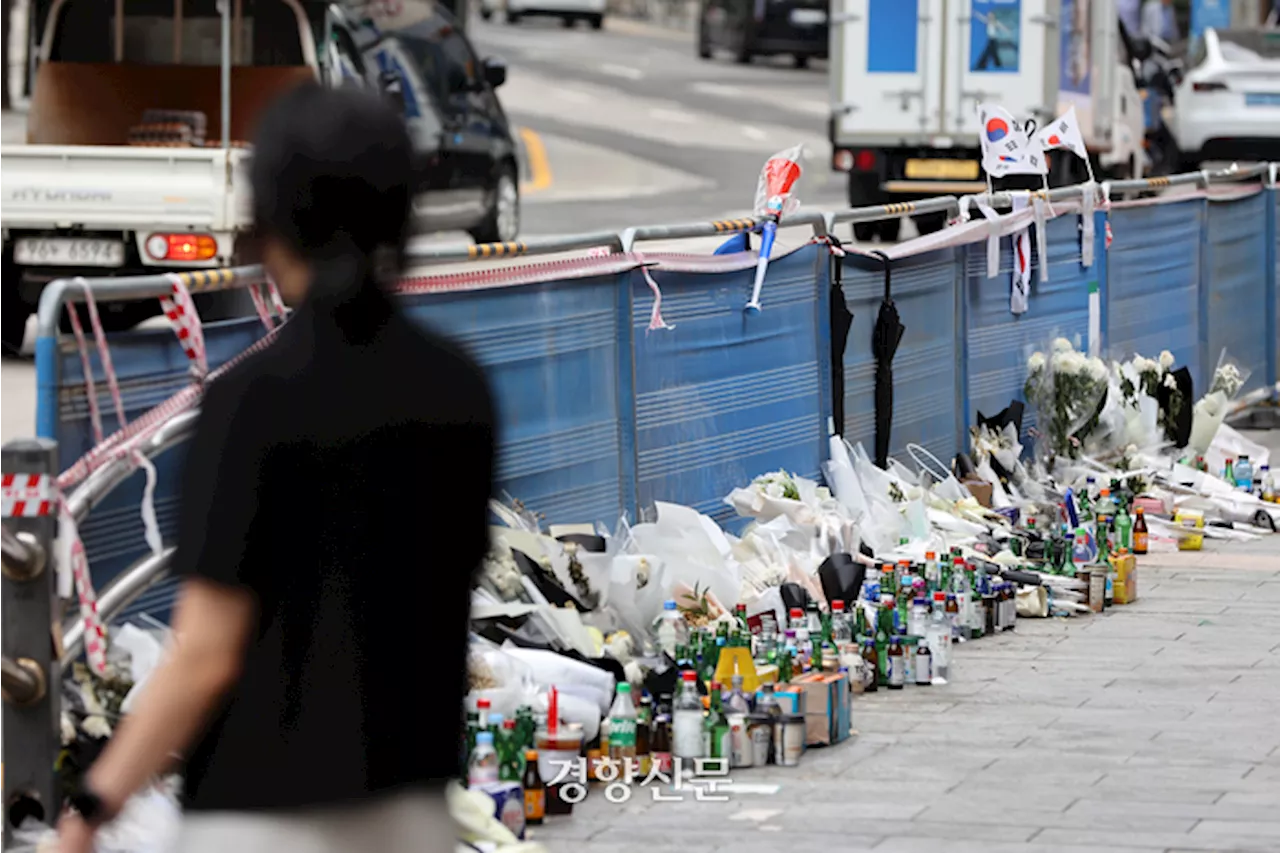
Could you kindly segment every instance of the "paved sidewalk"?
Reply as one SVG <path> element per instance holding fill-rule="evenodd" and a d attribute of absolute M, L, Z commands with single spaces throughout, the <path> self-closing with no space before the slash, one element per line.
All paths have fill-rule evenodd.
<path fill-rule="evenodd" d="M 951 685 L 858 696 L 854 705 L 855 739 L 833 748 L 810 750 L 799 767 L 738 770 L 732 776 L 750 787 L 727 802 L 654 803 L 644 788 L 627 805 L 609 805 L 597 788 L 572 818 L 539 828 L 534 836 L 554 851 L 663 853 L 693 850 L 771 851 L 838 851 L 1030 853 L 1034 851 L 1280 851 L 1280 536 L 1249 544 L 1211 545 L 1215 552 L 1152 554 L 1139 564 L 1139 602 L 1090 617 L 1018 621 L 1017 632 L 966 644 L 958 651 Z"/>

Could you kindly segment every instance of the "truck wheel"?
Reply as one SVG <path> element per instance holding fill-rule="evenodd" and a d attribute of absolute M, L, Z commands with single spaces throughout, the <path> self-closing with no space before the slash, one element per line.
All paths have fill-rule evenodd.
<path fill-rule="evenodd" d="M 602 29 L 604 18 L 603 14 L 593 14 L 588 19 L 590 28 L 597 31 Z"/>
<path fill-rule="evenodd" d="M 521 13 L 509 10 L 505 14 L 505 22 L 512 25 L 519 23 L 521 17 Z"/>
<path fill-rule="evenodd" d="M 931 213 L 917 216 L 913 218 L 917 229 L 920 235 L 927 235 L 942 230 L 946 223 L 946 213 Z"/>
<path fill-rule="evenodd" d="M 862 242 L 869 242 L 873 240 L 877 232 L 877 223 L 869 222 L 871 223 L 853 223 L 853 233 L 855 241 Z"/>
<path fill-rule="evenodd" d="M 878 225 L 878 231 L 881 241 L 885 243 L 893 243 L 898 241 L 900 234 L 902 223 L 901 217 L 882 221 Z"/>
<path fill-rule="evenodd" d="M 798 69 L 805 69 L 809 67 L 810 61 L 810 57 L 806 55 L 793 55 L 793 61 L 794 67 Z"/>

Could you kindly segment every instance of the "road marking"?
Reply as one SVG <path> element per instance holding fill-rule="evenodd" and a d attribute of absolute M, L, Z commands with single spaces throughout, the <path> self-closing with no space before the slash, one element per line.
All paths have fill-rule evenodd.
<path fill-rule="evenodd" d="M 732 821 L 751 821 L 760 823 L 782 813 L 782 809 L 740 809 L 728 818 Z"/>
<path fill-rule="evenodd" d="M 741 89 L 735 86 L 728 85 L 711 82 L 698 82 L 693 84 L 692 89 L 703 94 L 723 97 L 736 98 L 742 98 L 745 94 Z"/>
<path fill-rule="evenodd" d="M 767 138 L 767 133 L 762 129 L 752 126 L 744 125 L 742 128 L 743 135 L 750 139 L 757 140 L 763 140 Z"/>
<path fill-rule="evenodd" d="M 564 88 L 559 88 L 554 91 L 561 99 L 577 103 L 588 103 L 594 100 L 589 94 L 576 89 Z"/>
<path fill-rule="evenodd" d="M 687 124 L 695 123 L 696 117 L 689 113 L 662 107 L 653 107 L 648 112 L 650 118 Z"/>
<path fill-rule="evenodd" d="M 645 76 L 642 70 L 634 67 L 610 63 L 606 63 L 600 66 L 601 72 L 613 76 L 620 77 L 632 80 L 640 80 Z"/>
<path fill-rule="evenodd" d="M 539 134 L 527 127 L 520 127 L 519 134 L 523 143 L 530 174 L 530 178 L 521 188 L 525 194 L 535 193 L 549 188 L 553 182 L 553 178 L 543 142 Z"/>

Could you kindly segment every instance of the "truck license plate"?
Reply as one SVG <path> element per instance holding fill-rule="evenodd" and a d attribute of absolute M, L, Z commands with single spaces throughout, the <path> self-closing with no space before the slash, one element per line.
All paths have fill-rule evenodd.
<path fill-rule="evenodd" d="M 20 238 L 15 242 L 14 261 L 22 265 L 85 266 L 101 267 L 119 267 L 124 265 L 125 255 L 125 243 L 120 240 L 81 238 Z"/>
<path fill-rule="evenodd" d="M 790 11 L 790 22 L 796 26 L 814 26 L 823 24 L 827 22 L 827 14 L 825 10 L 819 9 L 811 9 L 797 8 Z"/>
<path fill-rule="evenodd" d="M 1280 93 L 1273 93 L 1254 92 L 1250 93 L 1246 93 L 1246 106 L 1253 107 L 1275 107 L 1280 106 Z"/>
<path fill-rule="evenodd" d="M 979 174 L 979 163 L 973 160 L 943 159 L 934 160 L 924 159 L 907 159 L 905 166 L 905 176 L 909 179 L 938 179 L 971 180 L 978 178 Z"/>

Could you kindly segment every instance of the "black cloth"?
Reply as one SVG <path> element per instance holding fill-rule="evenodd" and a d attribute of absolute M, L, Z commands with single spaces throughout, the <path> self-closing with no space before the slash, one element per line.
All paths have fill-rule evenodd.
<path fill-rule="evenodd" d="M 251 590 L 259 605 L 259 618 L 247 646 L 240 678 L 187 763 L 184 805 L 191 810 L 280 810 L 357 800 L 373 792 L 436 785 L 456 774 L 464 684 L 470 578 L 487 548 L 487 503 L 492 487 L 494 416 L 487 384 L 478 366 L 453 344 L 413 326 L 377 289 L 366 287 L 340 306 L 304 304 L 279 334 L 280 339 L 209 386 L 185 466 L 176 560 L 177 572 Z"/>

